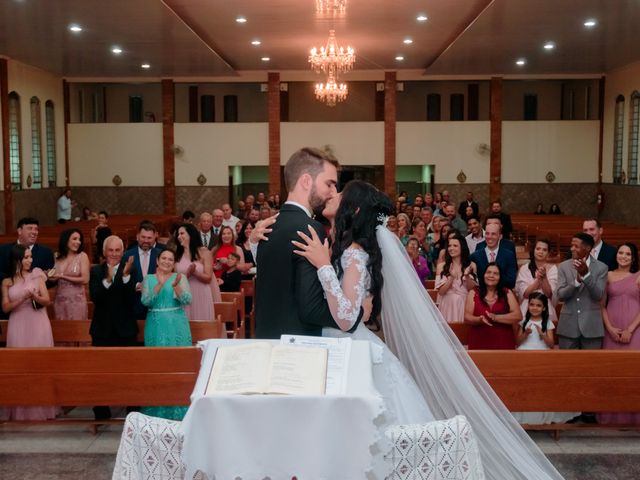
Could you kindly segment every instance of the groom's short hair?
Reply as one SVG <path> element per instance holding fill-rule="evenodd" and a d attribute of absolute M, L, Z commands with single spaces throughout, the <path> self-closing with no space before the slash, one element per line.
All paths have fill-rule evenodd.
<path fill-rule="evenodd" d="M 304 147 L 293 154 L 285 165 L 284 172 L 285 185 L 289 193 L 293 190 L 298 180 L 303 174 L 308 173 L 314 180 L 324 167 L 324 162 L 328 162 L 338 168 L 339 164 L 338 160 L 332 155 L 319 149 L 311 147 Z"/>

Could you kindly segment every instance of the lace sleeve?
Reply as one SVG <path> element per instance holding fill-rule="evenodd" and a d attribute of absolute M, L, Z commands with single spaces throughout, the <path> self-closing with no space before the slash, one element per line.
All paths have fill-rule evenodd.
<path fill-rule="evenodd" d="M 342 330 L 347 331 L 355 325 L 359 316 L 362 303 L 367 294 L 370 282 L 369 274 L 366 268 L 368 256 L 365 252 L 359 249 L 349 248 L 343 253 L 342 262 L 344 273 L 341 283 L 332 265 L 326 265 L 320 268 L 317 273 L 326 296 L 330 311 L 335 321 Z"/>

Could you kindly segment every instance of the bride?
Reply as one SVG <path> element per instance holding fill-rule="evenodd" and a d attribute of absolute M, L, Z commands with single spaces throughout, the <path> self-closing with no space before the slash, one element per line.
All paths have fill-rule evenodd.
<path fill-rule="evenodd" d="M 294 242 L 296 253 L 306 258 L 316 267 L 332 314 L 340 329 L 323 328 L 323 336 L 350 335 L 346 332 L 356 324 L 362 302 L 370 296 L 373 303 L 371 319 L 381 316 L 386 345 L 362 323 L 352 334 L 354 339 L 367 339 L 382 349 L 382 363 L 374 367 L 374 379 L 396 423 L 421 423 L 435 419 L 451 418 L 459 414 L 467 417 L 477 437 L 486 476 L 490 479 L 562 479 L 560 475 L 516 421 L 493 391 L 448 326 L 424 289 L 403 247 L 395 235 L 384 227 L 384 218 L 394 210 L 389 198 L 369 184 L 358 180 L 349 182 L 343 191 L 335 219 L 333 247 L 330 251 L 327 240 L 323 245 L 314 231 L 310 230 L 311 236 L 299 233 L 304 242 Z M 324 214 L 330 217 L 332 212 L 325 210 Z"/>

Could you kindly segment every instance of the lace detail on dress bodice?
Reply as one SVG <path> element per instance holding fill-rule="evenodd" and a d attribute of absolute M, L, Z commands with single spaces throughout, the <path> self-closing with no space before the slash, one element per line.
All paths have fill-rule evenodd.
<path fill-rule="evenodd" d="M 343 271 L 342 282 L 338 278 L 336 272 L 332 266 L 326 265 L 320 268 L 317 273 L 327 299 L 330 310 L 334 319 L 343 330 L 347 330 L 356 323 L 360 312 L 360 308 L 370 288 L 371 280 L 367 267 L 369 256 L 364 250 L 350 246 L 342 253 L 341 264 Z"/>

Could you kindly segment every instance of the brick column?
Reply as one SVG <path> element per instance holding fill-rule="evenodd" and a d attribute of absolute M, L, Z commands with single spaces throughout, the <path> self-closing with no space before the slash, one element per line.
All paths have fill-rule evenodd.
<path fill-rule="evenodd" d="M 65 80 L 62 81 L 63 93 L 64 124 L 64 154 L 65 176 L 64 180 L 65 182 L 65 186 L 69 187 L 70 185 L 69 151 L 68 134 L 68 125 L 70 122 L 70 96 L 69 83 Z"/>
<path fill-rule="evenodd" d="M 9 136 L 8 78 L 8 61 L 4 58 L 0 58 L 0 105 L 1 127 L 2 149 L 2 160 L 4 180 L 4 189 L 3 193 L 5 220 L 5 234 L 14 231 L 14 206 L 10 173 Z"/>
<path fill-rule="evenodd" d="M 269 194 L 281 194 L 281 184 L 280 163 L 281 151 L 280 128 L 281 113 L 280 106 L 280 74 L 277 72 L 268 72 L 268 147 L 269 156 L 268 160 Z"/>
<path fill-rule="evenodd" d="M 489 193 L 490 201 L 500 198 L 502 189 L 501 178 L 502 116 L 502 77 L 492 77 L 490 83 L 490 140 L 491 144 L 490 159 L 490 170 Z"/>
<path fill-rule="evenodd" d="M 176 215 L 175 163 L 174 154 L 172 148 L 174 144 L 174 95 L 175 97 L 174 83 L 172 79 L 164 79 L 161 81 L 162 95 L 162 111 L 163 133 L 163 160 L 164 182 L 164 214 Z"/>
<path fill-rule="evenodd" d="M 396 97 L 396 72 L 385 72 L 384 109 L 384 191 L 393 198 L 396 194 Z"/>

